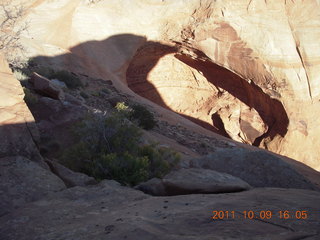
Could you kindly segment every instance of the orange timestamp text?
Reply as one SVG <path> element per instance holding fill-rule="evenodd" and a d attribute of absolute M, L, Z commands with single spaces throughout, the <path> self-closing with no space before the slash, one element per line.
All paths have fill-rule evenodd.
<path fill-rule="evenodd" d="M 212 211 L 212 218 L 213 220 L 234 219 L 271 219 L 277 217 L 275 218 L 284 219 L 299 219 L 303 220 L 308 218 L 308 212 L 304 210 L 291 211 L 287 210 L 275 211 L 268 210 L 254 211 L 250 210 L 240 211 L 231 211 L 216 210 Z"/>

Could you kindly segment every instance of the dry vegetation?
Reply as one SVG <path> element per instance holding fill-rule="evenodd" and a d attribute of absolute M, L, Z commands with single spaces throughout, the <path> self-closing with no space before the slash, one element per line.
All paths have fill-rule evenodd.
<path fill-rule="evenodd" d="M 11 1 L 2 1 L 0 4 L 0 50 L 4 55 L 11 66 L 15 67 L 22 63 L 21 62 L 22 56 L 24 52 L 24 48 L 21 42 L 21 37 L 24 32 L 27 31 L 28 25 L 27 23 L 20 25 L 19 24 L 20 19 L 22 18 L 25 12 L 25 8 L 20 5 L 14 5 Z"/>

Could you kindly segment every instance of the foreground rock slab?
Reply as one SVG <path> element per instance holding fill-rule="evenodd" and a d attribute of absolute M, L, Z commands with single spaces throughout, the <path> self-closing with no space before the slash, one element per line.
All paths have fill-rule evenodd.
<path fill-rule="evenodd" d="M 67 168 L 55 161 L 49 160 L 47 158 L 46 162 L 50 167 L 51 171 L 60 178 L 64 182 L 67 187 L 81 186 L 92 185 L 97 183 L 97 181 L 92 177 L 90 177 L 85 174 L 79 172 L 75 172 L 68 168 Z"/>
<path fill-rule="evenodd" d="M 184 194 L 211 193 L 218 193 L 237 192 L 246 190 L 250 189 L 250 185 L 239 178 L 233 176 L 225 173 L 221 173 L 207 169 L 203 169 L 191 168 L 189 169 L 181 169 L 177 171 L 174 171 L 168 174 L 162 179 L 152 179 L 144 183 L 140 184 L 137 188 L 141 190 L 146 193 L 157 196 L 183 195 Z"/>
<path fill-rule="evenodd" d="M 24 101 L 24 93 L 20 83 L 14 76 L 4 57 L 0 53 L 0 128 L 0 134 L 1 138 L 0 145 L 0 158 L 10 156 L 23 156 L 29 159 L 40 164 L 44 168 L 48 168 L 38 151 L 36 143 L 40 138 L 38 130 L 34 122 L 34 119 L 25 102 Z"/>
<path fill-rule="evenodd" d="M 81 240 L 104 239 L 142 239 L 146 240 L 165 239 L 174 240 L 179 239 L 183 240 L 188 239 L 265 239 L 319 239 L 320 219 L 320 193 L 315 191 L 292 189 L 260 188 L 238 193 L 218 194 L 204 194 L 163 197 L 152 197 L 135 190 L 120 186 L 112 181 L 104 181 L 98 185 L 85 187 L 75 187 L 50 195 L 39 201 L 31 203 L 22 208 L 0 218 L 0 239 L 13 240 L 28 240 L 32 239 L 43 240 L 63 239 L 68 240 L 74 239 Z M 212 219 L 214 211 L 234 211 L 234 217 L 224 215 L 221 219 Z M 280 218 L 279 211 L 289 211 L 290 218 L 286 219 Z M 261 211 L 272 211 L 271 219 L 264 219 Z M 253 211 L 255 218 L 248 220 L 248 215 L 245 211 Z M 302 211 L 306 211 L 306 219 L 297 219 Z"/>
<path fill-rule="evenodd" d="M 39 166 L 38 164 L 18 155 L 17 157 L 12 157 L 0 158 L 0 216 L 5 214 L 25 204 L 25 203 L 38 200 L 44 197 L 47 193 L 60 191 L 66 188 L 64 182 L 55 175 L 49 171 Z"/>
<path fill-rule="evenodd" d="M 294 165 L 287 162 L 281 157 L 265 151 L 253 151 L 249 149 L 242 148 L 224 149 L 220 148 L 215 152 L 201 158 L 191 160 L 189 164 L 192 167 L 211 169 L 220 172 L 227 173 L 242 179 L 254 187 L 267 187 L 290 188 L 320 190 L 319 186 L 313 182 L 318 182 L 320 178 L 320 174 L 316 171 L 313 171 L 312 176 L 313 179 L 306 177 L 303 172 L 306 166 L 302 166 L 294 167 Z"/>

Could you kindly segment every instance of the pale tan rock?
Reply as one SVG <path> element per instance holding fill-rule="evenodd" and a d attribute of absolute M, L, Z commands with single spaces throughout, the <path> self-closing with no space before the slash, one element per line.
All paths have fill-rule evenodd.
<path fill-rule="evenodd" d="M 15 156 L 23 156 L 38 163 L 44 168 L 48 168 L 41 156 L 36 145 L 39 141 L 40 136 L 33 117 L 23 99 L 24 95 L 23 89 L 18 80 L 15 79 L 4 58 L 0 54 L 0 136 L 2 136 L 0 143 L 0 157 Z"/>

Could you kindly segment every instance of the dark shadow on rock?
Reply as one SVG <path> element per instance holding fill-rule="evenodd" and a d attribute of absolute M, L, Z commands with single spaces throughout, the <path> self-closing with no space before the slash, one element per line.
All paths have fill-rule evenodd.
<path fill-rule="evenodd" d="M 268 137 L 272 139 L 277 135 L 286 136 L 289 119 L 282 104 L 277 100 L 273 99 L 252 82 L 251 84 L 234 73 L 208 60 L 204 61 L 202 52 L 195 52 L 199 55 L 199 59 L 193 58 L 186 55 L 178 54 L 178 46 L 170 46 L 159 42 L 149 41 L 144 37 L 130 34 L 122 34 L 110 37 L 102 41 L 89 41 L 78 45 L 71 48 L 69 53 L 53 57 L 49 57 L 39 56 L 33 59 L 36 63 L 58 63 L 66 65 L 71 69 L 87 69 L 99 75 L 107 76 L 109 72 L 122 74 L 126 73 L 126 82 L 124 82 L 129 88 L 137 94 L 167 109 L 172 110 L 167 106 L 154 85 L 148 81 L 148 75 L 162 57 L 168 54 L 176 53 L 175 57 L 182 62 L 195 69 L 202 72 L 208 81 L 213 84 L 218 88 L 225 90 L 251 108 L 253 108 L 257 111 L 268 128 L 267 132 L 255 140 L 254 145 L 258 146 L 263 139 Z M 221 120 L 217 119 L 216 116 L 212 116 L 212 125 L 193 117 L 178 113 L 182 116 L 205 128 L 224 136 L 229 137 Z"/>
<path fill-rule="evenodd" d="M 218 87 L 228 92 L 251 108 L 255 109 L 257 111 L 264 122 L 268 127 L 268 131 L 255 141 L 253 145 L 259 146 L 262 139 L 268 137 L 274 138 L 278 134 L 284 137 L 287 132 L 287 128 L 289 123 L 289 120 L 284 108 L 280 101 L 273 99 L 268 95 L 266 94 L 256 85 L 253 82 L 249 83 L 234 73 L 210 61 L 206 61 L 201 59 L 197 59 L 191 58 L 185 55 L 175 54 L 176 58 L 195 69 L 202 72 L 208 81 Z"/>

